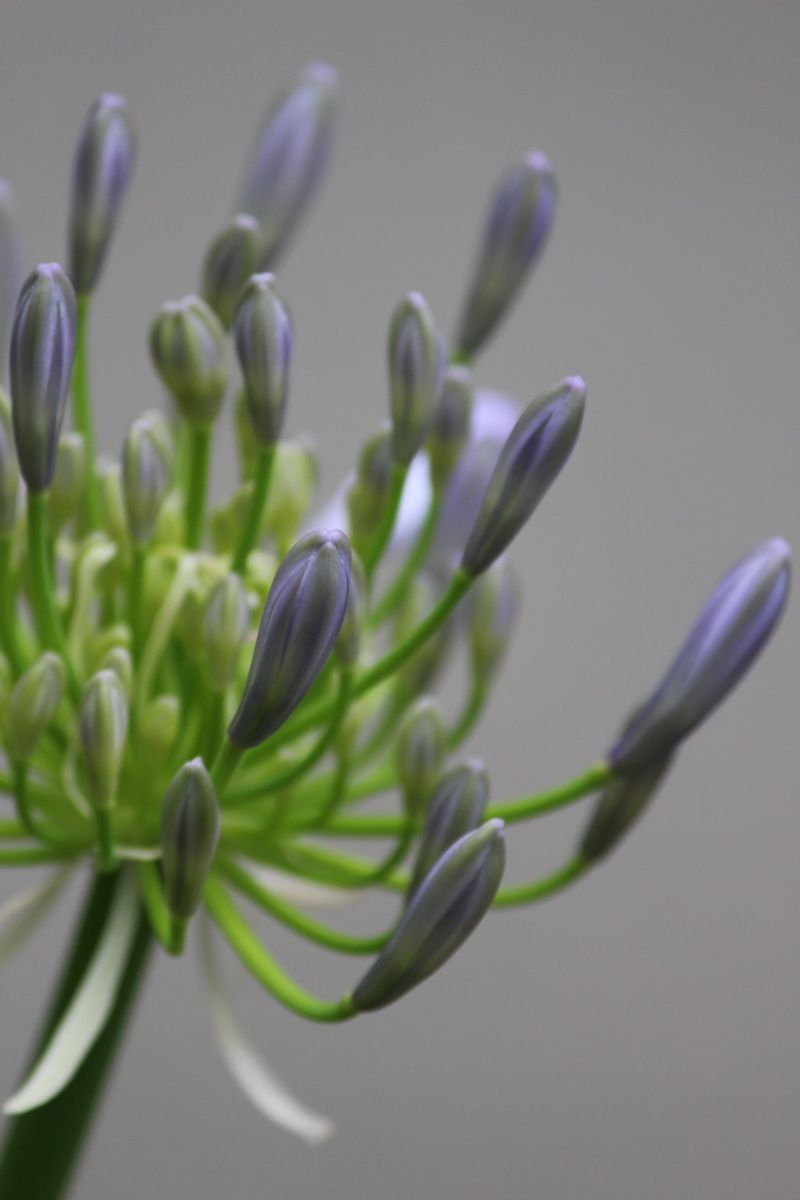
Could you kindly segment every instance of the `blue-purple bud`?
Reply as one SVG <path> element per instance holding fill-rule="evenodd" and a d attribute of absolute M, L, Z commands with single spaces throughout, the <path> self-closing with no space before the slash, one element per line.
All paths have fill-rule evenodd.
<path fill-rule="evenodd" d="M 99 808 L 109 807 L 115 799 L 128 730 L 128 698 L 124 685 L 113 669 L 103 669 L 89 679 L 81 697 L 79 717 L 79 730 L 84 764 L 91 800 Z"/>
<path fill-rule="evenodd" d="M 586 392 L 584 381 L 579 376 L 563 380 L 556 388 L 534 400 L 522 414 L 505 443 L 486 489 L 477 518 L 463 555 L 462 567 L 469 575 L 477 576 L 487 569 L 504 551 L 534 511 L 570 456 L 578 436 L 583 416 Z"/>
<path fill-rule="evenodd" d="M 135 160 L 135 140 L 126 102 L 120 95 L 103 94 L 90 108 L 80 134 L 73 166 L 71 211 L 69 229 L 70 257 L 70 274 L 78 294 L 91 292 L 96 285 L 130 180 Z"/>
<path fill-rule="evenodd" d="M 260 443 L 265 446 L 273 446 L 280 437 L 285 417 L 293 343 L 291 319 L 275 288 L 275 277 L 267 272 L 250 277 L 236 310 L 233 329 L 236 350 L 244 382 L 245 398 L 253 430 Z"/>
<path fill-rule="evenodd" d="M 401 917 L 397 927 L 380 955 L 353 992 L 353 1004 L 358 1011 L 370 1011 L 386 1006 L 427 978 L 455 953 L 487 912 L 498 890 L 504 869 L 505 853 L 502 821 L 495 819 L 461 838 L 446 851 L 426 877 Z"/>
<path fill-rule="evenodd" d="M 305 696 L 319 675 L 333 649 L 347 610 L 351 564 L 349 541 L 342 532 L 319 530 L 306 535 L 295 544 L 281 563 L 270 590 L 260 623 L 250 668 L 241 701 L 228 729 L 229 740 L 242 750 L 258 745 L 280 727 Z"/>
<path fill-rule="evenodd" d="M 338 77 L 334 69 L 326 64 L 316 63 L 305 67 L 296 82 L 278 96 L 267 111 L 248 166 L 238 204 L 238 211 L 251 214 L 261 223 L 266 245 L 265 265 L 274 266 L 316 192 L 328 163 L 334 131 Z"/>
<path fill-rule="evenodd" d="M 10 354 L 10 385 L 14 434 L 22 474 L 30 492 L 39 493 L 48 490 L 53 478 L 58 442 L 70 381 L 75 350 L 76 322 L 76 300 L 72 284 L 60 264 L 40 264 L 28 277 L 19 296 L 11 335 Z"/>
<path fill-rule="evenodd" d="M 13 530 L 16 519 L 19 484 L 19 469 L 13 436 L 10 400 L 4 390 L 0 387 L 0 536 L 8 534 Z"/>
<path fill-rule="evenodd" d="M 673 758 L 669 753 L 665 758 L 657 761 L 634 774 L 622 776 L 612 780 L 603 791 L 597 800 L 579 844 L 578 855 L 585 863 L 595 863 L 607 855 L 617 844 L 643 813 L 663 780 Z"/>
<path fill-rule="evenodd" d="M 239 576 L 234 573 L 227 573 L 214 588 L 205 605 L 202 621 L 202 636 L 204 652 L 212 687 L 217 690 L 224 690 L 235 680 L 239 659 L 249 629 L 249 608 L 244 586 Z"/>
<path fill-rule="evenodd" d="M 552 226 L 556 200 L 556 183 L 550 164 L 543 154 L 533 151 L 521 162 L 511 167 L 500 180 L 491 200 L 477 262 L 462 314 L 456 344 L 458 357 L 471 358 L 486 341 L 508 309 L 543 248 Z"/>
<path fill-rule="evenodd" d="M 710 714 L 739 681 L 765 645 L 779 621 L 789 596 L 791 570 L 791 550 L 785 541 L 777 537 L 760 544 L 722 579 L 705 605 L 673 663 L 651 697 L 633 714 L 607 757 L 615 773 L 636 774 L 665 757 Z"/>
<path fill-rule="evenodd" d="M 249 277 L 260 270 L 264 258 L 265 244 L 260 225 L 255 218 L 247 214 L 237 214 L 212 242 L 208 250 L 203 264 L 201 289 L 202 297 L 214 311 L 225 328 L 230 328 L 243 289 Z"/>
<path fill-rule="evenodd" d="M 211 308 L 197 296 L 186 296 L 182 300 L 165 304 L 151 325 L 149 341 L 152 359 L 162 381 L 174 399 L 182 415 L 193 424 L 208 425 L 216 419 L 222 406 L 228 380 L 225 331 Z"/>
<path fill-rule="evenodd" d="M 432 419 L 445 365 L 444 346 L 426 301 L 418 293 L 410 293 L 396 308 L 390 325 L 388 345 L 388 362 L 392 427 L 392 446 L 394 462 L 407 467 L 424 442 Z"/>
<path fill-rule="evenodd" d="M 216 851 L 220 828 L 219 804 L 213 782 L 201 759 L 195 758 L 181 767 L 166 790 L 161 812 L 161 842 L 165 900 L 168 908 L 174 917 L 186 921 L 193 915 L 201 901 L 203 888 Z"/>
<path fill-rule="evenodd" d="M 351 572 L 346 613 L 335 646 L 336 659 L 343 668 L 351 668 L 357 663 L 360 651 L 367 607 L 367 588 L 363 567 L 357 553 L 351 553 Z"/>
<path fill-rule="evenodd" d="M 122 455 L 122 483 L 129 530 L 132 542 L 140 547 L 146 545 L 152 536 L 161 506 L 170 486 L 172 464 L 159 430 L 153 427 L 147 417 L 141 417 L 134 421 L 125 439 Z"/>
<path fill-rule="evenodd" d="M 398 732 L 395 755 L 398 777 L 406 811 L 410 816 L 415 817 L 424 812 L 440 774 L 447 747 L 447 731 L 439 707 L 433 699 L 425 697 L 415 703 L 404 718 Z"/>
<path fill-rule="evenodd" d="M 407 896 L 410 901 L 434 865 L 451 845 L 466 834 L 478 828 L 482 822 L 489 795 L 489 779 L 483 764 L 475 759 L 452 768 L 440 779 L 430 800 L 425 828 L 420 844 Z"/>
<path fill-rule="evenodd" d="M 442 488 L 447 482 L 469 438 L 474 391 L 471 373 L 466 367 L 455 365 L 448 368 L 445 372 L 439 397 L 435 407 L 427 443 L 432 484 L 436 488 Z"/>

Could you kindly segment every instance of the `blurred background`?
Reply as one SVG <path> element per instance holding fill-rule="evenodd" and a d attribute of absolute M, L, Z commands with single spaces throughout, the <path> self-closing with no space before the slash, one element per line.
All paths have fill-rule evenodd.
<path fill-rule="evenodd" d="M 94 392 L 101 445 L 116 455 L 130 419 L 161 396 L 146 354 L 146 328 L 159 303 L 194 289 L 206 244 L 228 215 L 243 161 L 268 97 L 311 59 L 329 60 L 342 74 L 342 115 L 335 162 L 326 186 L 279 274 L 295 315 L 297 349 L 289 429 L 312 431 L 323 451 L 322 499 L 351 467 L 358 444 L 386 414 L 385 337 L 390 310 L 407 289 L 423 291 L 444 329 L 453 329 L 490 188 L 508 163 L 534 146 L 550 155 L 561 185 L 555 233 L 530 286 L 478 365 L 478 379 L 526 401 L 567 373 L 583 373 L 590 391 L 581 443 L 563 477 L 514 547 L 526 603 L 516 642 L 470 751 L 487 759 L 496 800 L 572 777 L 603 751 L 626 711 L 655 681 L 718 576 L 761 539 L 778 532 L 800 547 L 799 412 L 800 8 L 791 0 L 329 0 L 4 0 L 0 14 L 0 172 L 15 188 L 28 265 L 62 256 L 73 144 L 89 103 L 104 89 L 127 96 L 140 134 L 136 177 L 94 309 Z M 302 1098 L 336 1120 L 336 1138 L 313 1151 L 262 1122 L 228 1080 L 214 1045 L 195 959 L 156 962 L 74 1193 L 83 1200 L 166 1195 L 172 1200 L 454 1197 L 650 1200 L 724 1196 L 729 1200 L 785 1200 L 800 1179 L 800 958 L 798 954 L 800 795 L 797 773 L 800 623 L 796 598 L 773 644 L 741 690 L 686 749 L 652 810 L 609 861 L 571 891 L 541 907 L 495 914 L 443 972 L 392 1008 L 340 1028 L 307 1027 L 246 984 L 240 1002 L 257 1045 Z M 67 903 L 1 978 L 0 1092 L 10 1092 L 26 1054 L 73 914 Z M 578 811 L 511 834 L 509 878 L 522 880 L 561 864 L 583 819 Z M 269 929 L 269 944 L 309 986 L 333 997 L 359 970 Z M 217 488 L 234 483 L 231 453 L 215 463 Z M 0 897 L 23 882 L 4 871 Z"/>

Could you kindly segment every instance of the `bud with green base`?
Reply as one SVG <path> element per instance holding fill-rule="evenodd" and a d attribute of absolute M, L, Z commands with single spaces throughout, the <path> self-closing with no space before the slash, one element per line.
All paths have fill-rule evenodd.
<path fill-rule="evenodd" d="M 220 814 L 216 790 L 201 758 L 195 758 L 181 767 L 168 786 L 162 803 L 160 837 L 165 902 L 172 917 L 172 950 L 177 953 L 182 948 L 186 925 L 199 906 L 204 886 L 213 860 L 220 834 Z"/>
<path fill-rule="evenodd" d="M 230 328 L 243 289 L 249 277 L 260 269 L 265 253 L 265 242 L 258 220 L 247 214 L 237 214 L 210 244 L 203 266 L 201 290 L 203 299 L 214 311 L 225 328 Z"/>
<path fill-rule="evenodd" d="M 489 795 L 489 779 L 483 763 L 470 759 L 467 763 L 453 767 L 440 778 L 430 799 L 427 818 L 407 894 L 407 900 L 411 900 L 432 867 L 451 845 L 466 834 L 478 828 L 483 819 Z"/>
<path fill-rule="evenodd" d="M 12 747 L 15 760 L 25 762 L 32 754 L 41 736 L 51 725 L 65 692 L 66 682 L 66 673 L 63 661 L 57 654 L 47 651 L 23 673 L 13 689 L 9 702 L 8 725 L 8 744 Z"/>
<path fill-rule="evenodd" d="M 438 704 L 431 697 L 424 697 L 414 704 L 404 718 L 398 732 L 395 754 L 396 766 L 406 812 L 414 818 L 424 812 L 440 774 L 447 747 L 447 731 Z"/>

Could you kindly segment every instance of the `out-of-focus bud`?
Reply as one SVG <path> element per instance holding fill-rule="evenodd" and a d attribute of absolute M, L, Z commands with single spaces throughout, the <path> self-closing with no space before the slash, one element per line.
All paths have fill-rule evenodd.
<path fill-rule="evenodd" d="M 205 605 L 202 623 L 202 632 L 205 655 L 212 686 L 215 690 L 224 690 L 235 680 L 240 653 L 248 631 L 249 621 L 249 608 L 243 583 L 237 574 L 229 573 L 222 578 L 212 591 Z"/>
<path fill-rule="evenodd" d="M 273 464 L 269 490 L 264 512 L 264 530 L 275 539 L 278 546 L 289 547 L 296 538 L 298 531 L 313 499 L 319 479 L 319 469 L 317 453 L 313 445 L 302 440 L 292 441 L 282 440 L 277 447 Z"/>
<path fill-rule="evenodd" d="M 74 359 L 76 327 L 76 302 L 73 288 L 61 265 L 53 263 L 39 265 L 28 277 L 19 296 L 11 335 L 10 356 L 10 385 L 14 434 L 22 474 L 30 492 L 39 493 L 48 490 L 53 478 L 57 448 Z"/>
<path fill-rule="evenodd" d="M 583 416 L 586 388 L 580 376 L 566 379 L 553 390 L 537 398 L 523 413 L 505 443 L 486 490 L 477 519 L 462 558 L 462 567 L 467 574 L 477 576 L 487 569 L 507 547 L 534 511 L 566 462 L 576 442 Z"/>
<path fill-rule="evenodd" d="M 111 671 L 116 675 L 125 691 L 130 697 L 133 680 L 133 665 L 131 653 L 125 646 L 117 645 L 109 649 L 103 656 L 99 664 L 99 671 Z"/>
<path fill-rule="evenodd" d="M 618 843 L 645 810 L 662 781 L 671 763 L 672 757 L 669 753 L 665 758 L 654 763 L 637 773 L 613 779 L 602 792 L 596 803 L 579 844 L 578 855 L 585 863 L 595 863 L 607 855 Z"/>
<path fill-rule="evenodd" d="M 0 536 L 8 534 L 13 530 L 16 520 L 19 485 L 19 470 L 13 435 L 10 400 L 4 390 L 0 387 Z"/>
<path fill-rule="evenodd" d="M 220 823 L 218 798 L 212 780 L 201 759 L 195 758 L 181 767 L 167 788 L 162 806 L 161 827 L 162 864 L 166 905 L 174 917 L 188 921 L 200 904 L 203 889 L 214 855 L 219 837 Z"/>
<path fill-rule="evenodd" d="M 211 308 L 197 296 L 186 296 L 182 300 L 165 304 L 151 325 L 149 341 L 151 356 L 160 378 L 174 399 L 183 417 L 194 424 L 207 425 L 215 420 L 222 406 L 228 379 L 226 356 L 225 330 Z"/>
<path fill-rule="evenodd" d="M 14 684 L 12 668 L 5 654 L 0 651 L 0 729 L 5 730 L 7 726 L 10 699 Z"/>
<path fill-rule="evenodd" d="M 8 726 L 8 746 L 12 758 L 21 762 L 26 761 L 34 751 L 39 738 L 51 724 L 65 691 L 66 671 L 62 659 L 55 653 L 48 651 L 23 673 L 12 691 L 9 703 Z"/>
<path fill-rule="evenodd" d="M 476 266 L 464 308 L 456 341 L 458 357 L 469 358 L 484 344 L 509 307 L 547 240 L 555 213 L 556 185 L 551 165 L 543 154 L 534 151 L 522 162 L 511 167 L 501 179 L 492 197 Z"/>
<path fill-rule="evenodd" d="M 12 190 L 6 180 L 0 179 L 0 381 L 5 381 L 8 358 L 8 340 L 16 302 L 22 280 L 22 257 L 20 241 L 17 231 Z"/>
<path fill-rule="evenodd" d="M 109 537 L 118 544 L 126 544 L 128 537 L 128 524 L 123 490 L 121 464 L 110 459 L 102 458 L 97 463 L 97 475 L 101 504 L 102 524 Z"/>
<path fill-rule="evenodd" d="M 469 596 L 469 641 L 473 677 L 487 687 L 502 662 L 519 609 L 520 601 L 519 588 L 508 562 L 502 561 L 497 563 L 477 581 Z"/>
<path fill-rule="evenodd" d="M 371 968 L 354 990 L 352 998 L 357 1011 L 370 1011 L 386 1006 L 427 978 L 456 952 L 487 912 L 498 890 L 505 864 L 505 852 L 502 821 L 495 819 L 461 838 L 446 851 L 424 880 L 402 916 L 393 934 Z"/>
<path fill-rule="evenodd" d="M 735 686 L 765 645 L 779 621 L 789 596 L 791 570 L 791 551 L 785 540 L 774 538 L 762 543 L 732 568 L 712 593 L 667 673 L 650 698 L 633 714 L 607 757 L 615 773 L 636 774 L 660 760 L 699 725 Z"/>
<path fill-rule="evenodd" d="M 67 432 L 59 439 L 57 451 L 55 469 L 49 493 L 50 527 L 55 533 L 79 513 L 84 497 L 86 470 L 86 450 L 83 436 L 75 432 Z"/>
<path fill-rule="evenodd" d="M 152 536 L 159 511 L 170 485 L 171 461 L 165 456 L 162 438 L 153 428 L 147 418 L 140 418 L 134 421 L 125 439 L 122 455 L 122 483 L 129 531 L 133 543 L 140 546 L 147 544 Z"/>
<path fill-rule="evenodd" d="M 429 428 L 442 379 L 445 362 L 443 343 L 425 299 L 417 293 L 409 293 L 394 312 L 389 330 L 388 359 L 393 460 L 401 466 L 408 466 L 423 443 Z"/>
<path fill-rule="evenodd" d="M 425 810 L 429 798 L 440 775 L 447 747 L 447 733 L 440 709 L 433 699 L 425 697 L 415 703 L 402 721 L 398 734 L 395 755 L 398 776 L 406 810 L 410 816 L 415 817 Z"/>
<path fill-rule="evenodd" d="M 85 770 L 92 802 L 99 808 L 109 807 L 115 800 L 128 729 L 128 699 L 124 686 L 115 671 L 105 669 L 92 676 L 86 685 L 81 698 L 79 717 L 79 730 Z"/>
<path fill-rule="evenodd" d="M 319 675 L 333 649 L 346 614 L 351 568 L 351 553 L 348 540 L 342 532 L 318 530 L 300 539 L 281 563 L 274 580 L 262 615 L 250 668 L 241 701 L 228 729 L 228 737 L 235 746 L 243 749 L 257 745 L 279 728 L 305 696 Z"/>
<path fill-rule="evenodd" d="M 415 697 L 430 690 L 445 664 L 453 644 L 453 637 L 458 625 L 458 613 L 454 613 L 403 665 L 398 672 L 398 681 L 409 696 Z M 400 610 L 393 628 L 394 641 L 398 643 L 403 641 L 433 607 L 442 595 L 441 581 L 427 574 L 415 580 Z"/>
<path fill-rule="evenodd" d="M 275 276 L 264 273 L 250 277 L 237 307 L 234 322 L 234 342 L 245 386 L 245 397 L 253 429 L 262 446 L 274 445 L 279 439 L 285 418 L 293 340 L 291 319 L 275 288 Z"/>
<path fill-rule="evenodd" d="M 361 553 L 372 539 L 379 526 L 391 483 L 393 461 L 391 428 L 387 425 L 369 438 L 363 446 L 357 466 L 356 478 L 347 492 L 347 504 L 351 535 L 354 547 Z"/>
<path fill-rule="evenodd" d="M 238 213 L 210 244 L 203 266 L 201 290 L 203 299 L 213 310 L 225 328 L 230 328 L 243 289 L 249 277 L 260 269 L 265 254 L 265 244 L 260 225 L 253 216 Z"/>
<path fill-rule="evenodd" d="M 335 646 L 335 653 L 342 667 L 353 667 L 357 662 L 361 646 L 362 633 L 366 616 L 367 598 L 366 580 L 360 558 L 353 552 L 351 560 L 351 572 L 346 613 Z"/>
<path fill-rule="evenodd" d="M 297 81 L 279 95 L 267 111 L 247 167 L 238 205 L 239 211 L 254 215 L 261 224 L 266 245 L 265 265 L 274 266 L 316 192 L 328 163 L 335 123 L 338 74 L 327 64 L 315 63 L 304 68 Z"/>
<path fill-rule="evenodd" d="M 483 762 L 470 760 L 466 763 L 452 768 L 441 777 L 430 800 L 425 828 L 420 844 L 407 896 L 410 900 L 434 865 L 451 845 L 466 834 L 478 828 L 482 822 L 489 796 L 489 780 Z"/>
<path fill-rule="evenodd" d="M 176 418 L 171 419 L 162 411 L 158 409 L 145 409 L 139 419 L 146 423 L 153 438 L 159 447 L 165 461 L 169 464 L 170 468 L 174 465 L 176 445 Z"/>
<path fill-rule="evenodd" d="M 161 762 L 174 745 L 181 727 L 181 706 L 177 695 L 165 694 L 155 698 L 146 705 L 142 713 L 139 729 L 139 737 L 143 754 L 156 762 Z"/>
<path fill-rule="evenodd" d="M 115 669 L 113 664 L 105 661 L 106 657 L 119 649 L 130 652 L 132 641 L 132 635 L 129 625 L 125 622 L 118 622 L 102 629 L 90 639 L 87 648 L 87 662 L 92 673 L 104 668 Z"/>
<path fill-rule="evenodd" d="M 70 253 L 70 273 L 77 293 L 90 293 L 96 285 L 130 180 L 135 158 L 135 144 L 133 130 L 125 100 L 119 95 L 103 94 L 90 108 L 81 131 L 73 164 L 72 197 L 69 231 Z"/>
<path fill-rule="evenodd" d="M 462 366 L 450 366 L 445 373 L 439 397 L 435 407 L 427 444 L 433 487 L 443 487 L 447 482 L 469 437 L 473 399 L 473 385 L 470 371 Z"/>

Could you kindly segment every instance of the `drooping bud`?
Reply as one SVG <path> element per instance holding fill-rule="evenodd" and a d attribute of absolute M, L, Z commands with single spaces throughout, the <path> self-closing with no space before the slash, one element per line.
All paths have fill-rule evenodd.
<path fill-rule="evenodd" d="M 487 912 L 498 890 L 504 868 L 505 852 L 502 821 L 495 819 L 461 838 L 446 851 L 424 880 L 401 917 L 393 934 L 371 968 L 354 990 L 352 998 L 357 1011 L 371 1011 L 388 1005 L 428 977 L 455 953 Z"/>
<path fill-rule="evenodd" d="M 473 385 L 470 371 L 462 366 L 451 366 L 446 370 L 438 400 L 435 407 L 427 443 L 433 487 L 441 488 L 447 483 L 469 437 L 473 400 Z"/>
<path fill-rule="evenodd" d="M 27 761 L 33 752 L 40 737 L 51 724 L 65 691 L 66 681 L 66 671 L 62 659 L 55 653 L 48 651 L 43 654 L 18 680 L 11 694 L 9 703 L 8 726 L 8 744 L 12 758 L 21 762 Z"/>
<path fill-rule="evenodd" d="M 425 697 L 415 703 L 402 721 L 398 734 L 395 755 L 398 776 L 406 812 L 414 818 L 425 810 L 429 798 L 440 775 L 447 747 L 447 733 L 440 709 L 433 699 Z"/>
<path fill-rule="evenodd" d="M 444 346 L 426 301 L 418 293 L 410 293 L 398 306 L 393 315 L 389 330 L 388 359 L 392 429 L 392 448 L 394 463 L 407 467 L 424 442 L 430 425 L 444 370 Z"/>
<path fill-rule="evenodd" d="M 346 613 L 335 646 L 335 652 L 341 667 L 353 667 L 357 662 L 361 646 L 362 634 L 366 617 L 367 599 L 366 581 L 362 564 L 358 553 L 352 553 L 351 562 L 351 572 Z"/>
<path fill-rule="evenodd" d="M 549 235 L 555 211 L 556 183 L 550 164 L 543 154 L 534 151 L 522 162 L 513 166 L 501 179 L 492 197 L 475 270 L 464 308 L 456 341 L 458 358 L 470 358 L 483 345 L 506 312 L 538 257 Z"/>
<path fill-rule="evenodd" d="M 790 589 L 791 551 L 785 540 L 776 537 L 761 544 L 732 568 L 714 590 L 661 683 L 627 723 L 607 758 L 615 773 L 639 774 L 643 769 L 662 760 L 711 713 L 740 680 L 765 645 L 783 613 Z"/>
<path fill-rule="evenodd" d="M 241 701 L 228 729 L 229 740 L 240 749 L 256 746 L 279 728 L 311 688 L 332 652 L 346 613 L 351 569 L 351 554 L 348 540 L 342 532 L 318 530 L 300 539 L 281 563 L 270 590 L 260 623 L 250 668 Z"/>
<path fill-rule="evenodd" d="M 165 900 L 169 911 L 177 918 L 187 920 L 194 914 L 201 900 L 203 887 L 215 854 L 220 828 L 219 804 L 213 782 L 201 759 L 195 758 L 181 767 L 167 788 L 162 806 L 161 823 L 161 842 Z"/>
<path fill-rule="evenodd" d="M 8 359 L 8 341 L 16 302 L 22 280 L 22 259 L 21 246 L 16 224 L 12 189 L 5 180 L 0 179 L 0 382 L 5 382 Z"/>
<path fill-rule="evenodd" d="M 182 300 L 164 305 L 152 324 L 150 331 L 150 351 L 157 372 L 185 419 L 194 424 L 211 424 L 218 416 L 225 394 L 228 377 L 226 358 L 225 331 L 212 309 L 197 296 L 186 296 Z"/>
<path fill-rule="evenodd" d="M 19 470 L 13 435 L 10 400 L 4 390 L 0 387 L 0 536 L 8 534 L 13 530 L 16 519 L 19 484 Z"/>
<path fill-rule="evenodd" d="M 480 577 L 468 598 L 470 616 L 469 639 L 473 678 L 486 687 L 498 669 L 505 654 L 520 605 L 519 587 L 508 563 L 501 560 Z"/>
<path fill-rule="evenodd" d="M 426 822 L 407 895 L 410 900 L 434 865 L 451 845 L 466 834 L 478 828 L 482 822 L 489 796 L 489 779 L 483 764 L 475 759 L 454 767 L 441 777 L 430 800 Z"/>
<path fill-rule="evenodd" d="M 586 388 L 580 376 L 566 379 L 553 390 L 537 398 L 522 414 L 505 443 L 484 495 L 479 513 L 462 558 L 462 567 L 470 576 L 477 576 L 488 568 L 507 547 L 534 511 L 566 462 L 576 442 L 583 416 Z"/>
<path fill-rule="evenodd" d="M 126 101 L 119 95 L 104 94 L 91 106 L 84 123 L 77 146 L 73 167 L 71 212 L 69 231 L 70 253 L 70 273 L 77 293 L 90 293 L 96 285 L 130 180 L 135 160 L 135 141 Z"/>
<path fill-rule="evenodd" d="M 334 130 L 338 76 L 334 69 L 326 64 L 315 63 L 304 68 L 296 82 L 278 96 L 267 111 L 247 167 L 238 205 L 238 211 L 251 214 L 261 223 L 266 245 L 265 264 L 273 268 L 317 190 L 328 163 Z"/>
<path fill-rule="evenodd" d="M 261 445 L 272 446 L 279 440 L 285 418 L 293 340 L 291 319 L 275 288 L 275 276 L 265 273 L 252 276 L 245 287 L 236 311 L 234 322 L 234 337 L 237 355 L 245 385 L 245 397 L 253 429 Z"/>
<path fill-rule="evenodd" d="M 145 546 L 152 536 L 159 511 L 170 485 L 171 461 L 165 454 L 162 438 L 145 416 L 134 421 L 125 439 L 122 454 L 122 482 L 129 532 L 134 545 Z"/>
<path fill-rule="evenodd" d="M 239 657 L 249 628 L 249 608 L 243 583 L 237 574 L 229 573 L 222 578 L 212 591 L 205 606 L 202 622 L 203 644 L 212 687 L 217 690 L 225 690 L 235 679 Z"/>
<path fill-rule="evenodd" d="M 86 453 L 85 440 L 81 434 L 70 431 L 60 437 L 56 454 L 55 470 L 48 497 L 51 529 L 56 532 L 79 513 L 84 499 L 86 472 Z"/>
<path fill-rule="evenodd" d="M 104 668 L 88 680 L 81 698 L 79 718 L 79 728 L 85 771 L 92 801 L 99 809 L 109 807 L 115 800 L 128 730 L 128 699 L 124 686 L 115 671 Z"/>
<path fill-rule="evenodd" d="M 11 335 L 10 356 L 10 385 L 14 433 L 22 475 L 30 491 L 39 494 L 48 489 L 53 479 L 57 447 L 69 386 L 75 349 L 76 319 L 76 301 L 72 284 L 59 264 L 40 264 L 28 277 L 19 296 Z"/>
<path fill-rule="evenodd" d="M 613 779 L 602 792 L 596 803 L 579 844 L 578 855 L 585 863 L 595 863 L 607 855 L 618 843 L 645 810 L 663 780 L 672 761 L 672 757 L 670 753 L 664 758 L 654 763 L 637 773 Z"/>
<path fill-rule="evenodd" d="M 203 266 L 201 290 L 202 297 L 215 313 L 225 328 L 230 328 L 243 289 L 249 277 L 259 270 L 264 259 L 265 245 L 260 225 L 254 217 L 246 214 L 238 214 L 231 221 L 214 239 L 208 249 Z"/>

